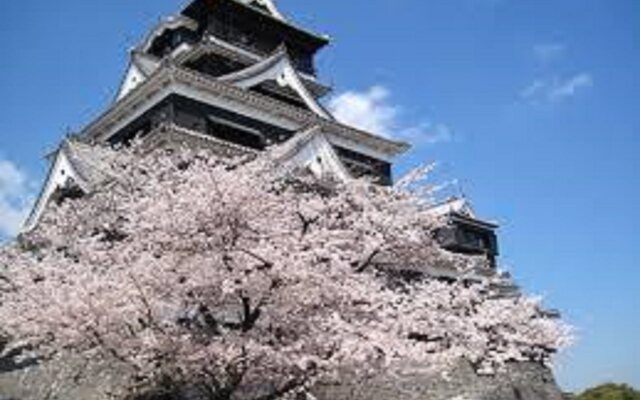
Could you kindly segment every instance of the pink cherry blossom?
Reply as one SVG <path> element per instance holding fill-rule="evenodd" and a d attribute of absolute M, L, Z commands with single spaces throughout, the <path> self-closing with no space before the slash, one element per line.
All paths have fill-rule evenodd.
<path fill-rule="evenodd" d="M 51 204 L 40 226 L 0 252 L 0 319 L 5 335 L 33 346 L 43 357 L 64 348 L 91 358 L 106 357 L 121 360 L 136 371 L 137 384 L 152 385 L 168 377 L 177 383 L 198 383 L 220 397 L 258 387 L 256 399 L 266 391 L 283 398 L 305 392 L 319 379 L 336 379 L 345 368 L 357 374 L 402 372 L 408 368 L 444 371 L 463 357 L 477 366 L 478 373 L 490 373 L 513 361 L 549 362 L 553 353 L 569 343 L 570 331 L 562 322 L 547 317 L 538 301 L 524 296 L 501 296 L 499 287 L 511 283 L 492 271 L 482 258 L 455 255 L 442 250 L 433 238 L 433 231 L 441 222 L 426 211 L 424 189 L 405 191 L 429 169 L 418 170 L 398 188 L 380 187 L 365 181 L 339 183 L 278 167 L 268 153 L 255 160 L 222 160 L 204 152 L 181 151 L 141 153 L 140 149 L 103 150 L 110 177 L 100 189 L 86 197 Z M 426 267 L 445 266 L 458 272 L 460 278 L 446 282 L 427 275 L 413 281 L 401 279 L 403 270 L 419 271 Z"/>

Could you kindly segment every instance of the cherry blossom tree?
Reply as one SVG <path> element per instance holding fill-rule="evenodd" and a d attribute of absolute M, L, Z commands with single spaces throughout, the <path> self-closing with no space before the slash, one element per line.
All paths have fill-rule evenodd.
<path fill-rule="evenodd" d="M 93 360 L 108 358 L 127 365 L 133 372 L 129 394 L 150 387 L 191 387 L 204 399 L 254 399 L 303 398 L 319 380 L 339 379 L 342 371 L 363 375 L 384 371 L 391 374 L 410 368 L 444 371 L 461 359 L 469 360 L 480 373 L 489 373 L 512 361 L 548 362 L 552 354 L 568 342 L 568 329 L 561 322 L 546 317 L 538 301 L 522 296 L 502 297 L 496 288 L 507 283 L 498 273 L 485 273 L 481 280 L 472 271 L 491 272 L 481 259 L 450 254 L 437 246 L 432 233 L 442 223 L 429 214 L 424 199 L 429 190 L 406 191 L 425 171 L 418 171 L 394 189 L 359 180 L 342 183 L 279 167 L 272 152 L 253 160 L 222 160 L 209 154 L 183 150 L 146 152 L 135 149 L 102 150 L 101 161 L 109 178 L 96 192 L 79 199 L 63 199 L 51 204 L 40 226 L 0 252 L 0 330 L 45 358 L 63 349 Z M 460 278 L 443 281 L 425 275 L 404 279 L 403 269 L 445 265 L 458 271 Z"/>

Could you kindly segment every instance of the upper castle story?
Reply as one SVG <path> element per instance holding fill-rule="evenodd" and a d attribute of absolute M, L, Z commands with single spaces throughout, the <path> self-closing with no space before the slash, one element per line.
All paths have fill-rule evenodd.
<path fill-rule="evenodd" d="M 238 57 L 242 54 L 258 57 L 267 57 L 282 45 L 286 46 L 297 69 L 305 75 L 315 77 L 316 73 L 314 58 L 317 52 L 329 43 L 328 37 L 315 34 L 298 27 L 283 16 L 271 0 L 198 0 L 192 2 L 178 15 L 165 20 L 154 29 L 143 44 L 141 50 L 156 57 L 161 58 L 172 53 L 183 45 L 193 45 L 207 40 L 223 42 L 235 48 Z M 225 70 L 221 69 L 218 73 L 231 72 L 232 68 Z"/>

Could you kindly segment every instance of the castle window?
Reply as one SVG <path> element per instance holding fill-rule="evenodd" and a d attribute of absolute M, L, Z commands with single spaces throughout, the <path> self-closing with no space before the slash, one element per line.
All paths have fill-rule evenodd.
<path fill-rule="evenodd" d="M 247 127 L 231 121 L 213 116 L 208 116 L 208 126 L 207 130 L 208 134 L 219 139 L 239 145 L 254 149 L 261 150 L 265 148 L 267 144 L 266 139 L 260 131 Z"/>

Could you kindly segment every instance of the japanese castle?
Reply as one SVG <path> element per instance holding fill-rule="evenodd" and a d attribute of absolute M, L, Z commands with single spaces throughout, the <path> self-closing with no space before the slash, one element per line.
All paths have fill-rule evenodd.
<path fill-rule="evenodd" d="M 161 21 L 130 54 L 130 60 L 114 102 L 97 118 L 76 135 L 65 139 L 50 157 L 50 170 L 36 204 L 24 227 L 24 232 L 34 229 L 51 201 L 65 193 L 86 194 L 96 189 L 104 178 L 95 154 L 97 147 L 126 145 L 137 138 L 153 147 L 173 143 L 206 147 L 224 158 L 259 152 L 274 144 L 293 142 L 285 163 L 306 169 L 319 176 L 326 174 L 342 179 L 369 177 L 381 185 L 392 185 L 392 160 L 410 149 L 408 145 L 341 123 L 323 106 L 322 100 L 332 89 L 319 79 L 315 64 L 315 55 L 330 43 L 330 39 L 297 26 L 280 12 L 273 0 L 193 0 L 178 14 Z M 442 246 L 454 252 L 485 255 L 493 262 L 497 254 L 496 225 L 477 219 L 465 199 L 454 199 L 432 209 L 435 214 L 449 218 L 448 228 L 440 230 L 437 235 Z"/>

